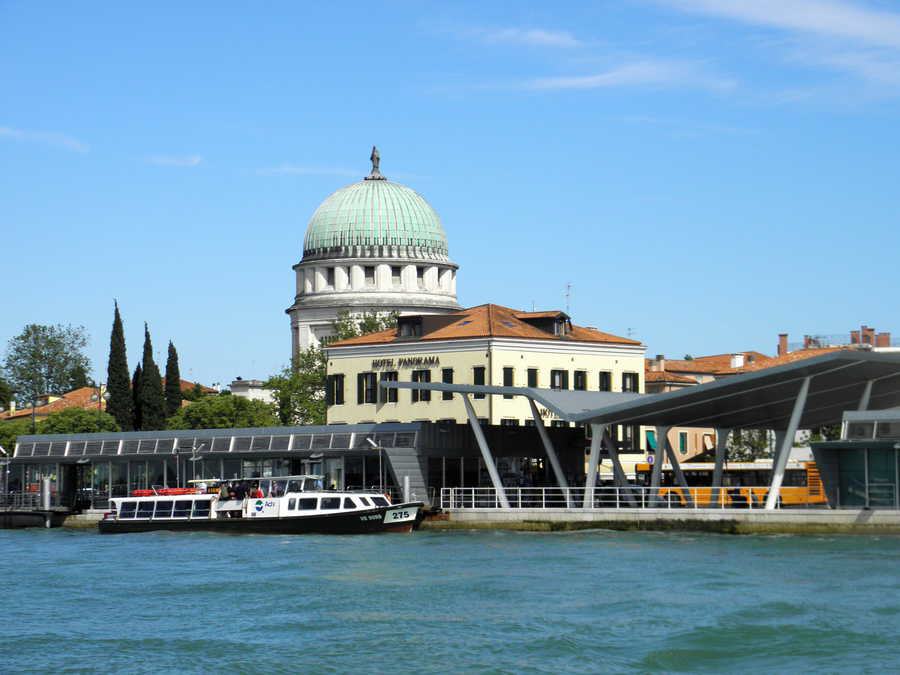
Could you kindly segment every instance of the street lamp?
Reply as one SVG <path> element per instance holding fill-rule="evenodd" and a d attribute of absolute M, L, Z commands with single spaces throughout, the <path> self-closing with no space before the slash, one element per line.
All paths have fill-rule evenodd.
<path fill-rule="evenodd" d="M 101 383 L 95 386 L 97 392 L 92 394 L 90 400 L 97 403 L 98 412 L 102 412 L 102 403 L 104 402 L 108 403 L 111 397 L 110 391 L 106 390 L 104 392 L 104 385 Z"/>

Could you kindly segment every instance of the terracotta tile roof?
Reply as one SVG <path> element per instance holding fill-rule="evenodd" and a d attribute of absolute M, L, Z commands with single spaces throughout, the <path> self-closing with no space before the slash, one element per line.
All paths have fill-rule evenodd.
<path fill-rule="evenodd" d="M 698 384 L 697 380 L 693 378 L 668 372 L 658 371 L 651 371 L 647 370 L 645 373 L 645 382 L 670 383 Z"/>
<path fill-rule="evenodd" d="M 753 365 L 761 367 L 773 358 L 756 351 L 747 351 L 697 357 L 687 360 L 665 359 L 665 372 L 688 373 L 717 374 L 741 372 L 741 369 L 734 369 L 731 365 L 732 354 L 743 354 L 745 366 Z"/>
<path fill-rule="evenodd" d="M 852 349 L 850 346 L 836 346 L 838 347 L 816 348 L 804 349 L 791 352 L 778 357 L 769 357 L 765 361 L 746 364 L 741 368 L 726 369 L 722 374 L 736 374 L 746 372 L 753 372 L 802 360 L 841 350 Z"/>
<path fill-rule="evenodd" d="M 491 303 L 470 308 L 451 314 L 439 316 L 447 323 L 418 338 L 398 337 L 396 328 L 330 343 L 328 348 L 337 347 L 394 343 L 494 337 L 597 343 L 635 345 L 642 344 L 638 341 L 591 329 L 573 325 L 570 332 L 564 336 L 553 335 L 527 323 L 518 317 L 524 313 Z"/>
<path fill-rule="evenodd" d="M 97 394 L 97 387 L 83 387 L 64 394 L 59 398 L 44 405 L 35 407 L 35 417 L 44 417 L 71 407 L 87 409 L 97 409 L 99 401 L 90 399 Z M 31 406 L 0 414 L 0 420 L 19 419 L 31 417 L 32 411 Z M 99 402 L 100 409 L 105 411 L 106 401 L 101 398 Z"/>
<path fill-rule="evenodd" d="M 515 312 L 516 317 L 524 320 L 527 319 L 554 318 L 563 317 L 568 317 L 568 315 L 561 311 L 557 310 L 551 310 L 547 311 L 523 312 Z"/>

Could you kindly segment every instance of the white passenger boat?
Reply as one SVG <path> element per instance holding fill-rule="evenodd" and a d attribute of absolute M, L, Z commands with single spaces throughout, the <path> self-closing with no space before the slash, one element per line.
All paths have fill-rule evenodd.
<path fill-rule="evenodd" d="M 218 493 L 204 493 L 201 488 L 141 491 L 139 495 L 110 499 L 112 508 L 99 523 L 99 531 L 104 534 L 141 532 L 162 530 L 177 531 L 214 531 L 239 533 L 300 534 L 356 534 L 390 532 L 410 532 L 421 522 L 423 502 L 392 503 L 388 497 L 376 490 L 364 491 L 335 491 L 321 489 L 321 476 L 286 476 L 274 478 L 255 478 L 242 481 L 251 484 L 250 494 L 239 499 L 221 498 Z M 223 481 L 204 481 L 212 489 Z"/>

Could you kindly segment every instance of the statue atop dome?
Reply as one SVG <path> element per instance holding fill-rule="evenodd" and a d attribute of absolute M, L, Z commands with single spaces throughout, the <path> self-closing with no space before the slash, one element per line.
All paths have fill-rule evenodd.
<path fill-rule="evenodd" d="M 380 155 L 376 146 L 373 146 L 371 155 L 370 156 L 370 160 L 372 164 L 372 169 L 370 174 L 364 180 L 386 180 L 384 176 L 380 172 Z"/>

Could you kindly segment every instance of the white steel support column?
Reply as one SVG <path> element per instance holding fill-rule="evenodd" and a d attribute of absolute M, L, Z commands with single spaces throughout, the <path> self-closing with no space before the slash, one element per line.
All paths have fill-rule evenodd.
<path fill-rule="evenodd" d="M 866 383 L 865 388 L 858 407 L 858 410 L 863 411 L 867 410 L 869 406 L 874 380 L 868 380 Z"/>
<path fill-rule="evenodd" d="M 715 463 L 712 482 L 711 507 L 718 505 L 720 498 L 720 489 L 722 485 L 724 468 L 724 464 L 726 459 L 728 437 L 730 433 L 731 429 L 716 429 Z"/>
<path fill-rule="evenodd" d="M 654 456 L 654 464 L 652 468 L 651 479 L 651 488 L 657 488 L 660 486 L 660 481 L 662 469 L 665 459 L 665 451 L 669 428 L 668 426 L 656 426 L 656 450 Z"/>
<path fill-rule="evenodd" d="M 566 493 L 567 506 L 569 501 L 568 490 L 568 485 L 549 435 L 543 422 L 536 405 L 533 399 L 528 398 L 534 421 L 558 484 Z"/>
<path fill-rule="evenodd" d="M 502 508 L 509 509 L 510 507 L 509 503 L 494 461 L 486 441 L 483 430 L 474 410 L 468 394 L 461 394 L 466 410 L 468 418 L 477 442 L 481 451 L 483 459 L 499 501 Z"/>
<path fill-rule="evenodd" d="M 804 410 L 811 380 L 808 375 L 804 380 L 798 393 L 790 419 L 773 464 L 773 471 L 765 505 L 765 510 L 774 510 L 777 506 L 786 466 L 797 430 Z"/>
<path fill-rule="evenodd" d="M 665 452 L 668 456 L 674 472 L 676 480 L 683 489 L 683 493 L 688 506 L 693 506 L 693 499 L 690 493 L 688 484 L 681 469 L 679 461 L 666 436 L 664 440 L 664 446 Z"/>
<path fill-rule="evenodd" d="M 621 464 L 617 449 L 608 432 L 608 428 L 604 428 L 603 444 L 606 448 L 611 460 L 613 467 L 614 481 L 621 494 L 621 488 L 628 488 L 629 486 L 627 478 Z M 626 499 L 631 506 L 636 506 L 634 497 L 630 490 L 626 490 L 624 494 Z"/>
<path fill-rule="evenodd" d="M 598 468 L 600 451 L 605 430 L 605 425 L 599 424 L 591 424 L 591 429 L 592 433 L 587 477 L 586 475 L 583 509 L 587 510 L 593 508 L 594 495 L 594 491 L 596 483 L 596 476 Z"/>

